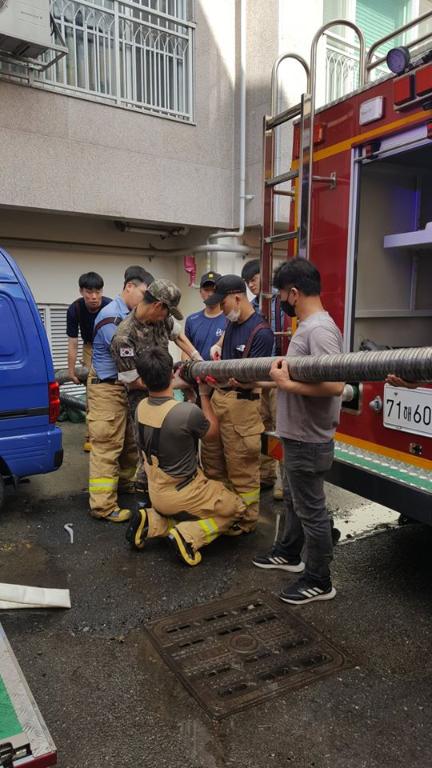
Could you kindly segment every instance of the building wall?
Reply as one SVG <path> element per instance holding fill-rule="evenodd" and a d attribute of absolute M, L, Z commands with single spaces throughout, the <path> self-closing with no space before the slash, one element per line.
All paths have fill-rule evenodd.
<path fill-rule="evenodd" d="M 188 290 L 182 255 L 174 253 L 158 255 L 149 262 L 148 246 L 178 249 L 205 242 L 208 232 L 220 228 L 232 228 L 238 226 L 238 100 L 235 88 L 239 74 L 240 0 L 196 0 L 195 126 L 55 93 L 21 86 L 0 80 L 0 115 L 2 184 L 0 190 L 0 233 L 21 262 L 39 302 L 55 302 L 57 296 L 67 303 L 74 297 L 77 276 L 91 267 L 104 275 L 109 293 L 115 293 L 124 267 L 137 260 L 157 275 L 173 278 L 183 288 L 186 314 L 201 305 L 195 289 Z M 277 56 L 286 51 L 297 52 L 309 60 L 311 39 L 323 19 L 323 0 L 309 0 L 295 4 L 293 0 L 247 0 L 247 193 L 254 196 L 246 205 L 247 232 L 244 240 L 250 247 L 249 258 L 258 256 L 260 248 L 259 228 L 262 218 L 262 120 L 270 110 L 270 81 L 272 65 Z M 192 227 L 188 237 L 165 240 L 116 231 L 115 220 L 120 218 L 134 221 L 183 224 Z M 294 62 L 281 65 L 279 110 L 297 102 L 306 85 L 299 65 Z M 289 128 L 281 128 L 278 137 L 278 172 L 290 167 L 291 132 Z M 219 271 L 240 272 L 245 258 L 231 254 L 212 255 L 211 267 Z M 281 228 L 288 221 L 288 203 L 285 198 L 275 213 Z M 417 0 L 420 13 L 432 8 L 432 0 Z M 205 256 L 197 257 L 198 274 L 206 269 Z M 318 81 L 318 97 L 323 84 Z"/>
<path fill-rule="evenodd" d="M 290 0 L 252 0 L 248 5 L 247 60 L 247 193 L 255 195 L 253 200 L 247 204 L 247 222 L 249 226 L 260 225 L 262 218 L 262 184 L 263 116 L 270 113 L 271 99 L 271 74 L 273 63 L 280 54 L 287 52 L 294 52 L 303 56 L 309 63 L 311 39 L 322 22 L 323 12 L 323 0 L 311 0 L 296 4 Z M 300 96 L 306 89 L 306 82 L 300 65 L 294 62 L 286 62 L 279 67 L 280 95 L 278 106 L 279 111 L 298 103 Z M 289 169 L 291 158 L 291 127 L 282 127 L 277 130 L 278 154 L 278 166 L 281 172 Z M 286 205 L 278 213 L 277 218 L 286 220 L 288 216 L 288 209 Z"/>
<path fill-rule="evenodd" d="M 188 238 L 166 239 L 155 237 L 148 238 L 138 233 L 120 232 L 111 221 L 87 217 L 52 215 L 38 212 L 8 211 L 2 210 L 0 216 L 1 246 L 6 248 L 16 260 L 23 272 L 38 304 L 61 305 L 68 304 L 78 296 L 78 279 L 80 274 L 92 270 L 101 274 L 105 282 L 105 293 L 113 298 L 121 290 L 124 271 L 131 264 L 140 264 L 157 278 L 169 279 L 176 283 L 182 292 L 181 308 L 185 315 L 199 308 L 201 304 L 198 289 L 188 287 L 188 276 L 184 271 L 183 256 L 176 253 L 160 253 L 150 256 L 149 245 L 161 248 L 187 248 Z M 196 257 L 198 277 L 206 268 L 206 260 L 204 255 Z M 207 230 L 199 230 L 193 233 L 193 238 L 205 241 Z"/>
<path fill-rule="evenodd" d="M 2 170 L 0 205 L 25 208 L 152 221 L 173 222 L 212 227 L 229 227 L 233 225 L 232 197 L 234 72 L 235 68 L 235 3 L 231 0 L 200 0 L 196 4 L 196 46 L 195 69 L 196 93 L 195 126 L 77 98 L 0 81 L 0 132 L 0 166 Z"/>

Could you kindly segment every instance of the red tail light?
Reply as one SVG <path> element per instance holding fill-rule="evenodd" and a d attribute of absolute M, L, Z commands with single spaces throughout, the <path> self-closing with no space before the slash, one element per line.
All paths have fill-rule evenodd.
<path fill-rule="evenodd" d="M 48 384 L 49 404 L 49 423 L 55 423 L 59 417 L 60 411 L 60 399 L 59 384 L 56 382 L 51 382 Z"/>

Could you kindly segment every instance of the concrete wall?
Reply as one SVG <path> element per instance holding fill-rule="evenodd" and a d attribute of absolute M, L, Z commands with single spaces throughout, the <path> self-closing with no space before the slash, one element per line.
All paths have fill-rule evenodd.
<path fill-rule="evenodd" d="M 279 0 L 252 0 L 248 5 L 247 30 L 247 137 L 246 141 L 247 153 L 246 193 L 254 195 L 254 199 L 247 203 L 246 214 L 247 225 L 252 226 L 261 223 L 262 215 L 262 151 L 263 119 L 264 115 L 269 113 L 270 101 L 270 78 L 273 62 L 278 54 L 278 10 Z"/>
<path fill-rule="evenodd" d="M 10 248 L 24 270 L 39 303 L 69 303 L 76 294 L 77 276 L 92 268 L 104 275 L 108 294 L 116 293 L 125 267 L 131 263 L 142 263 L 156 275 L 174 279 L 184 291 L 183 308 L 187 314 L 201 305 L 197 290 L 188 290 L 182 255 L 170 254 L 157 255 L 150 263 L 147 249 L 150 244 L 162 248 L 181 248 L 205 242 L 209 229 L 237 227 L 238 221 L 238 101 L 234 90 L 239 63 L 239 0 L 197 0 L 196 5 L 195 117 L 197 125 L 189 125 L 52 92 L 16 85 L 0 79 L 0 115 L 2 184 L 0 188 L 0 231 L 3 243 Z M 245 239 L 251 247 L 250 258 L 259 255 L 259 226 L 262 215 L 262 120 L 270 105 L 270 77 L 273 60 L 284 50 L 295 50 L 308 58 L 310 39 L 322 17 L 322 0 L 307 0 L 298 6 L 293 0 L 249 0 L 247 26 L 247 192 L 256 196 L 247 206 L 248 232 Z M 168 240 L 118 231 L 114 226 L 117 219 L 190 225 L 190 236 Z M 296 101 L 304 86 L 301 70 L 292 64 L 280 70 L 284 85 L 280 108 Z M 212 256 L 212 268 L 222 272 L 241 272 L 244 257 L 224 254 Z M 282 164 L 289 164 L 289 139 L 281 139 Z M 197 258 L 198 275 L 206 269 L 205 256 Z"/>
<path fill-rule="evenodd" d="M 82 213 L 141 220 L 173 222 L 213 227 L 231 227 L 233 223 L 232 199 L 234 74 L 235 70 L 235 2 L 228 0 L 200 0 L 196 4 L 196 47 L 195 68 L 196 96 L 195 125 L 190 125 L 68 96 L 0 81 L 0 133 L 0 166 L 2 170 L 0 205 L 63 212 Z"/>

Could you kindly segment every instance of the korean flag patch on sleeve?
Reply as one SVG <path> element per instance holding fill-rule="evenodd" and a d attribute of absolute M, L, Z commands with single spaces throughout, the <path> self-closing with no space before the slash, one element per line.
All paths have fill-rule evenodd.
<path fill-rule="evenodd" d="M 120 357 L 124 358 L 125 357 L 134 357 L 134 351 L 132 347 L 120 347 L 119 351 Z"/>

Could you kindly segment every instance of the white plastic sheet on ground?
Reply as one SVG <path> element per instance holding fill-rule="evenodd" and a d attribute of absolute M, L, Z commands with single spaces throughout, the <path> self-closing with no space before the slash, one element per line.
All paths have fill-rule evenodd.
<path fill-rule="evenodd" d="M 68 589 L 55 589 L 4 583 L 0 583 L 0 609 L 46 608 L 71 608 L 70 593 Z"/>

